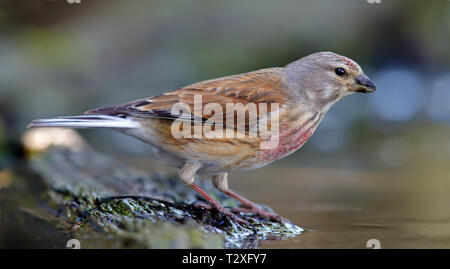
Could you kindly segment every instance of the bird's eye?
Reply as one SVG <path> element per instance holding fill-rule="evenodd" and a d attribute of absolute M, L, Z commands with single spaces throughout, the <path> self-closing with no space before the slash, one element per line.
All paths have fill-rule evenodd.
<path fill-rule="evenodd" d="M 337 68 L 336 67 L 335 72 L 338 76 L 342 76 L 345 75 L 346 72 L 345 71 L 343 68 Z"/>

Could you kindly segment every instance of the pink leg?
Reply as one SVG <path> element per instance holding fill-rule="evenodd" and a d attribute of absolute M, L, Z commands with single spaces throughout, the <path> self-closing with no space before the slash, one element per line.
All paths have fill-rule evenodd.
<path fill-rule="evenodd" d="M 209 208 L 213 207 L 214 208 L 222 214 L 245 226 L 251 227 L 251 224 L 247 221 L 237 216 L 225 208 L 216 200 L 200 188 L 197 184 L 193 183 L 189 185 L 189 186 L 197 192 L 203 197 L 210 203 L 210 206 L 206 206 L 202 204 L 200 204 L 201 206 Z"/>
<path fill-rule="evenodd" d="M 232 210 L 236 212 L 254 213 L 264 218 L 268 218 L 268 219 L 280 222 L 285 219 L 274 213 L 263 209 L 255 203 L 240 195 L 228 189 L 227 173 L 222 173 L 213 176 L 213 182 L 217 189 L 218 189 L 225 194 L 237 200 L 242 203 L 245 208 L 237 208 Z"/>
<path fill-rule="evenodd" d="M 211 206 L 205 206 L 207 209 L 212 207 L 224 215 L 245 226 L 252 227 L 249 222 L 237 216 L 228 210 L 223 207 L 219 202 L 209 195 L 197 185 L 194 181 L 195 174 L 197 170 L 201 168 L 202 164 L 195 162 L 188 162 L 180 169 L 179 174 L 180 178 L 190 187 L 197 192 L 209 202 Z"/>
<path fill-rule="evenodd" d="M 228 191 L 224 191 L 224 193 L 231 197 L 232 197 L 242 203 L 246 208 L 241 208 L 233 209 L 233 211 L 242 212 L 247 212 L 254 213 L 264 218 L 268 218 L 268 219 L 280 222 L 287 219 L 285 219 L 274 213 L 269 211 L 265 210 L 255 203 L 236 193 L 230 190 L 226 190 Z"/>

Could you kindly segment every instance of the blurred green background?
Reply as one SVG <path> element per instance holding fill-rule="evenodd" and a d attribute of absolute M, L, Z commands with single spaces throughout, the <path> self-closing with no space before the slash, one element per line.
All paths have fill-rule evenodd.
<path fill-rule="evenodd" d="M 12 183 L 7 171 L 20 160 L 20 137 L 32 119 L 81 113 L 93 107 L 117 104 L 162 93 L 197 81 L 270 67 L 283 66 L 306 55 L 320 51 L 331 51 L 353 58 L 377 84 L 379 90 L 371 95 L 353 95 L 340 102 L 332 108 L 308 143 L 298 152 L 265 168 L 250 172 L 232 174 L 230 186 L 258 202 L 272 206 L 276 211 L 311 231 L 290 240 L 266 242 L 261 247 L 288 247 L 297 248 L 326 247 L 363 247 L 370 238 L 379 238 L 383 247 L 450 247 L 450 2 L 445 0 L 421 1 L 394 0 L 371 4 L 367 0 L 251 1 L 247 0 L 207 1 L 81 0 L 81 4 L 70 4 L 63 0 L 1 0 L 0 5 L 0 188 L 6 188 Z M 83 131 L 82 134 L 95 149 L 115 155 L 140 168 L 150 170 L 161 169 L 148 147 L 136 140 L 108 130 Z"/>

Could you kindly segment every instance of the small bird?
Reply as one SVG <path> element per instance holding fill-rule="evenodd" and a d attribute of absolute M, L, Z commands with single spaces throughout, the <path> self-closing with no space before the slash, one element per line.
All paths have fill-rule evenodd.
<path fill-rule="evenodd" d="M 356 62 L 346 57 L 330 52 L 319 52 L 304 57 L 283 67 L 269 68 L 195 83 L 164 94 L 119 105 L 89 110 L 82 115 L 33 120 L 29 127 L 105 128 L 111 128 L 139 139 L 153 147 L 159 159 L 169 165 L 179 168 L 179 175 L 182 181 L 197 192 L 210 203 L 201 205 L 215 209 L 239 223 L 248 225 L 248 222 L 225 208 L 216 200 L 200 188 L 194 180 L 196 174 L 211 175 L 215 187 L 223 193 L 240 201 L 244 207 L 241 212 L 251 212 L 272 220 L 282 220 L 277 214 L 264 209 L 228 188 L 227 172 L 257 169 L 293 153 L 307 141 L 332 105 L 342 98 L 356 92 L 369 93 L 377 90 L 374 82 L 366 76 Z M 224 112 L 229 104 L 255 104 L 257 111 L 256 117 L 250 118 L 248 110 L 244 116 L 245 122 L 239 129 L 236 112 L 222 116 L 224 123 L 214 125 L 214 130 L 224 129 L 231 132 L 232 136 L 220 137 L 207 137 L 203 129 L 200 136 L 174 136 L 174 124 L 178 119 L 189 124 L 175 130 L 193 132 L 188 127 L 205 124 L 212 118 L 212 114 L 203 113 L 209 104 L 216 104 L 216 114 L 221 107 Z M 249 135 L 250 128 L 261 125 L 262 120 L 269 120 L 277 118 L 279 124 L 269 124 L 270 127 L 277 125 L 276 142 L 273 147 L 261 147 L 261 143 L 271 138 Z M 188 115 L 183 110 L 183 117 L 173 112 L 173 107 L 180 103 L 187 105 Z M 259 108 L 261 104 L 271 106 L 265 113 Z"/>

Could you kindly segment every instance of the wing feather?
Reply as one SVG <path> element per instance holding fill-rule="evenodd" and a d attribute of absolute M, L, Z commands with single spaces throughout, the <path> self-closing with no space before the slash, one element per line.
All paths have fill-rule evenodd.
<path fill-rule="evenodd" d="M 231 103 L 235 104 L 240 103 L 244 105 L 251 103 L 255 104 L 258 112 L 257 123 L 263 115 L 259 115 L 259 104 L 264 103 L 268 104 L 267 109 L 269 113 L 272 112 L 272 104 L 277 103 L 279 108 L 285 103 L 286 97 L 281 90 L 283 86 L 280 68 L 270 68 L 247 73 L 199 82 L 184 87 L 164 94 L 144 99 L 141 99 L 117 106 L 107 107 L 92 110 L 85 112 L 88 114 L 99 114 L 121 116 L 119 115 L 128 116 L 156 118 L 174 120 L 179 116 L 173 116 L 171 112 L 174 105 L 181 102 L 189 106 L 191 114 L 186 120 L 191 120 L 200 118 L 204 122 L 213 115 L 209 115 L 197 114 L 202 112 L 205 105 L 212 103 L 219 104 L 225 116 L 226 104 Z M 196 95 L 201 96 L 202 102 L 200 111 L 195 111 L 194 107 Z M 253 123 L 246 121 L 246 126 L 253 124 Z M 224 115 L 223 123 L 227 120 Z M 232 114 L 235 122 L 236 117 Z"/>

